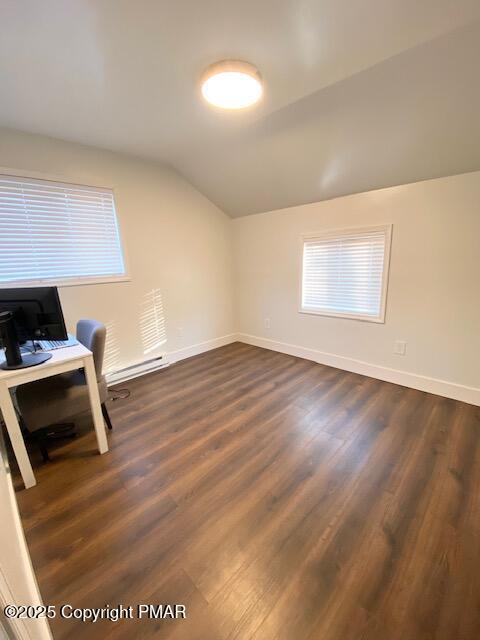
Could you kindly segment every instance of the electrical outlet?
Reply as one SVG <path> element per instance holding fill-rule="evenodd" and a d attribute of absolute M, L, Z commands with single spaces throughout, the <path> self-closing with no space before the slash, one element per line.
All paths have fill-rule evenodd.
<path fill-rule="evenodd" d="M 184 331 L 183 327 L 178 327 L 178 335 L 179 337 L 183 337 L 184 335 Z"/>
<path fill-rule="evenodd" d="M 396 340 L 394 344 L 394 353 L 397 355 L 406 355 L 406 342 L 404 341 Z"/>
<path fill-rule="evenodd" d="M 270 318 L 265 318 L 264 321 L 264 328 L 266 329 L 270 329 L 271 324 L 270 323 Z"/>

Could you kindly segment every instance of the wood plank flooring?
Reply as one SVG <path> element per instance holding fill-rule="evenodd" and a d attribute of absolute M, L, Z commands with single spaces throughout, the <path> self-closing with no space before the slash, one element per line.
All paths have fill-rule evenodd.
<path fill-rule="evenodd" d="M 96 607 L 150 603 L 181 603 L 187 606 L 187 619 L 83 623 L 56 619 L 51 622 L 56 639 L 285 640 L 477 640 L 480 636 L 480 412 L 479 408 L 235 342 L 129 383 L 131 397 L 108 404 L 115 430 L 109 434 L 110 452 L 102 457 L 95 453 L 95 439 L 89 425 L 81 426 L 78 439 L 61 443 L 52 453 L 52 464 L 35 463 L 37 487 L 16 493 L 44 601 L 49 604 L 71 603 L 74 607 Z"/>

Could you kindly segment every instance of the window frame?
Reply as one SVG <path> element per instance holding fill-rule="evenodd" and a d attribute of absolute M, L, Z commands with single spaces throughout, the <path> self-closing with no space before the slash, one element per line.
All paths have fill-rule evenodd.
<path fill-rule="evenodd" d="M 122 257 L 125 274 L 105 276 L 89 276 L 65 278 L 41 278 L 25 280 L 18 280 L 0 283 L 0 287 L 5 289 L 12 288 L 43 286 L 55 286 L 62 287 L 104 284 L 123 282 L 130 282 L 132 279 L 130 273 L 128 255 L 125 244 L 123 240 L 122 225 L 118 211 L 114 188 L 103 184 L 71 182 L 64 176 L 52 175 L 34 171 L 27 171 L 9 168 L 0 166 L 0 175 L 8 176 L 12 178 L 40 180 L 76 187 L 111 191 L 113 196 L 115 219 L 118 233 L 119 245 Z"/>
<path fill-rule="evenodd" d="M 389 283 L 390 267 L 391 249 L 393 229 L 393 223 L 356 227 L 325 228 L 320 231 L 301 235 L 300 239 L 299 282 L 298 312 L 302 314 L 338 318 L 383 324 L 385 323 L 388 288 Z M 325 310 L 317 310 L 303 307 L 303 266 L 305 242 L 319 240 L 336 234 L 340 235 L 354 232 L 358 233 L 381 230 L 385 232 L 385 245 L 384 260 L 382 274 L 382 287 L 380 311 L 378 316 L 373 316 L 362 314 L 348 313 Z"/>

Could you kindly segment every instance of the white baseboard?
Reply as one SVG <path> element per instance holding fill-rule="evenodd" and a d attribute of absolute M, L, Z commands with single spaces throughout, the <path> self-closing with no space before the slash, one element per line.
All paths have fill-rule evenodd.
<path fill-rule="evenodd" d="M 214 349 L 227 345 L 238 340 L 238 334 L 230 334 L 224 336 L 189 346 L 176 351 L 168 352 L 167 357 L 170 364 L 205 352 Z"/>
<path fill-rule="evenodd" d="M 236 339 L 241 342 L 306 359 L 322 364 L 400 385 L 412 388 L 475 405 L 480 406 L 480 389 L 404 371 L 394 369 L 334 354 L 285 343 L 247 334 L 239 333 Z"/>

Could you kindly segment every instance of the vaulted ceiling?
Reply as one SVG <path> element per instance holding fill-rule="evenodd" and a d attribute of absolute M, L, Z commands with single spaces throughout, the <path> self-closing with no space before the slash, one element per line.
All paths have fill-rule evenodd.
<path fill-rule="evenodd" d="M 229 215 L 239 216 L 407 182 L 480 169 L 480 86 L 478 81 L 480 54 L 480 1 L 474 0 L 123 0 L 2 0 L 0 7 L 0 125 L 168 162 Z M 197 78 L 211 62 L 227 58 L 247 59 L 259 68 L 265 80 L 265 95 L 260 105 L 245 111 L 228 112 L 212 109 L 200 99 Z"/>

